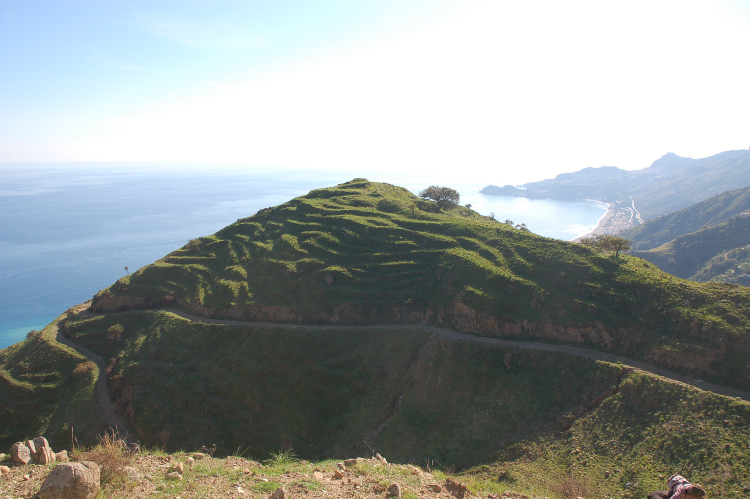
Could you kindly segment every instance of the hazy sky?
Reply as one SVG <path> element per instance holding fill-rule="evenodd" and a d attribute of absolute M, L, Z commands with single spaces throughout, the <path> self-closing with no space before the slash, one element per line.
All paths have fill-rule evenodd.
<path fill-rule="evenodd" d="M 456 1 L 448 0 L 232 1 L 152 0 L 144 1 L 0 0 L 0 163 L 107 161 L 189 161 L 297 168 L 412 170 L 427 173 L 452 169 L 499 184 L 534 180 L 589 166 L 612 165 L 630 169 L 643 168 L 668 151 L 696 158 L 750 146 L 750 2 L 668 1 Z"/>

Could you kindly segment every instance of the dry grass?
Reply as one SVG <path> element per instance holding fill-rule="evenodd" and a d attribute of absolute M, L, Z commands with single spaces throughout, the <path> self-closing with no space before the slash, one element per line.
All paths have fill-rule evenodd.
<path fill-rule="evenodd" d="M 588 488 L 585 482 L 579 479 L 569 476 L 554 484 L 551 488 L 554 492 L 567 499 L 575 499 L 578 497 L 588 497 Z"/>
<path fill-rule="evenodd" d="M 73 373 L 77 378 L 88 378 L 91 374 L 96 368 L 96 364 L 92 361 L 88 360 L 80 363 L 74 368 Z"/>
<path fill-rule="evenodd" d="M 126 441 L 118 436 L 114 430 L 99 437 L 99 443 L 94 447 L 88 450 L 78 451 L 74 451 L 73 458 L 77 461 L 91 461 L 97 463 L 100 468 L 100 477 L 102 486 L 106 489 L 111 489 L 120 485 L 126 481 L 127 476 L 124 468 L 129 465 L 131 461 L 131 457 Z"/>

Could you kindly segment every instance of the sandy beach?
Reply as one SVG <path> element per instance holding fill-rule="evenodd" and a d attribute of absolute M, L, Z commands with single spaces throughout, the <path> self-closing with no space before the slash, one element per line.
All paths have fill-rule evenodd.
<path fill-rule="evenodd" d="M 589 237 L 600 234 L 608 234 L 613 235 L 618 234 L 638 224 L 637 220 L 634 219 L 633 214 L 629 206 L 618 203 L 607 203 L 608 210 L 601 218 L 595 229 L 589 233 L 575 239 L 574 242 L 579 242 L 583 238 Z"/>

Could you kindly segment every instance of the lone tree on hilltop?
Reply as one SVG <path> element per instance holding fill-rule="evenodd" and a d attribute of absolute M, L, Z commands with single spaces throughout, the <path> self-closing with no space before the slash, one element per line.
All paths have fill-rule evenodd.
<path fill-rule="evenodd" d="M 444 208 L 454 206 L 458 204 L 460 199 L 460 194 L 455 190 L 447 187 L 435 186 L 431 186 L 419 192 L 419 197 L 432 200 L 436 202 L 438 207 L 438 211 Z"/>
<path fill-rule="evenodd" d="M 581 239 L 582 244 L 607 252 L 607 251 L 611 251 L 614 258 L 618 257 L 620 252 L 627 252 L 630 248 L 630 241 L 626 238 L 605 234 L 599 234 Z"/>

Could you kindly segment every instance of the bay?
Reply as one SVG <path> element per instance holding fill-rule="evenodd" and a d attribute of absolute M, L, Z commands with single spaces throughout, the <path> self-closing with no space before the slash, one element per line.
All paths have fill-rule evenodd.
<path fill-rule="evenodd" d="M 64 165 L 7 165 L 0 168 L 0 348 L 4 348 L 24 338 L 29 330 L 42 328 L 69 307 L 87 300 L 122 276 L 152 262 L 187 243 L 190 239 L 210 234 L 237 220 L 251 215 L 263 208 L 277 205 L 317 188 L 330 186 L 359 177 L 401 185 L 415 193 L 430 184 L 450 185 L 462 193 L 462 201 L 486 216 L 493 212 L 498 220 L 512 219 L 516 223 L 525 223 L 532 232 L 548 237 L 571 239 L 592 231 L 606 210 L 599 202 L 568 202 L 486 196 L 479 193 L 483 179 L 465 179 L 458 173 L 431 178 L 400 172 L 349 172 L 220 167 L 208 165 L 88 164 Z"/>

